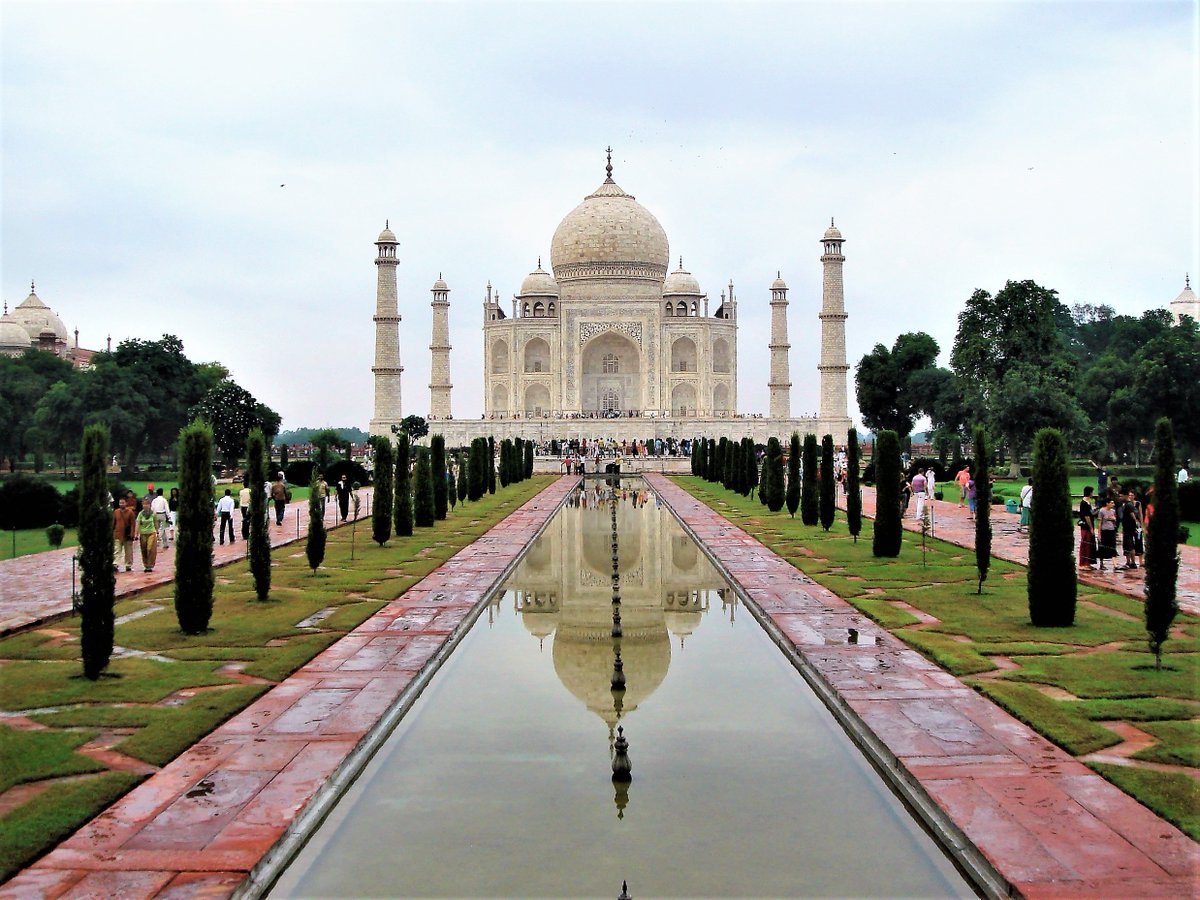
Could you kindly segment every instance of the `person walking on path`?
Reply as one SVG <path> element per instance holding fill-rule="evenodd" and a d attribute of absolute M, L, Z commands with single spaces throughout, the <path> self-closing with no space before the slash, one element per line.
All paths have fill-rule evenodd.
<path fill-rule="evenodd" d="M 1190 476 L 1186 464 L 1181 464 L 1181 467 L 1177 475 L 1177 484 L 1181 486 L 1188 483 Z"/>
<path fill-rule="evenodd" d="M 924 511 L 926 501 L 927 481 L 924 469 L 918 469 L 911 482 L 912 490 L 916 500 L 916 504 L 915 513 L 918 520 L 922 518 Z"/>
<path fill-rule="evenodd" d="M 282 478 L 282 472 L 279 478 L 271 485 L 270 492 L 270 497 L 274 504 L 276 517 L 276 526 L 283 526 L 285 510 L 288 500 L 288 490 Z"/>
<path fill-rule="evenodd" d="M 248 479 L 243 481 L 243 486 L 239 492 L 238 501 L 238 506 L 240 510 L 241 522 L 241 532 L 244 540 L 249 540 L 250 530 L 250 518 L 251 492 Z"/>
<path fill-rule="evenodd" d="M 224 545 L 226 529 L 228 529 L 230 543 L 236 543 L 232 516 L 235 504 L 230 489 L 226 488 L 216 507 L 219 518 L 219 543 Z"/>
<path fill-rule="evenodd" d="M 1126 571 L 1139 569 L 1136 560 L 1137 548 L 1141 530 L 1141 514 L 1133 490 L 1128 490 L 1122 494 L 1122 504 L 1120 514 L 1120 526 L 1122 533 L 1122 550 L 1125 557 L 1125 565 L 1116 567 L 1114 571 Z"/>
<path fill-rule="evenodd" d="M 973 478 L 968 475 L 964 491 L 967 497 L 968 506 L 969 520 L 974 521 L 976 510 L 976 503 L 977 493 L 976 484 Z"/>
<path fill-rule="evenodd" d="M 176 526 L 177 516 L 180 500 L 180 492 L 178 486 L 171 489 L 168 501 L 169 525 L 170 538 L 173 542 L 177 540 L 176 535 Z"/>
<path fill-rule="evenodd" d="M 158 488 L 151 503 L 151 510 L 153 511 L 158 531 L 160 545 L 164 550 L 170 546 L 167 539 L 170 520 L 170 511 L 169 504 L 165 496 L 163 488 Z"/>
<path fill-rule="evenodd" d="M 1097 515 L 1100 523 L 1100 539 L 1098 551 L 1099 561 L 1099 571 L 1105 572 L 1105 559 L 1112 559 L 1116 557 L 1116 539 L 1117 515 L 1114 502 L 1111 497 L 1103 497 L 1103 503 Z"/>
<path fill-rule="evenodd" d="M 1019 503 L 1020 517 L 1017 530 L 1019 532 L 1028 532 L 1031 518 L 1033 491 L 1032 479 L 1030 478 L 1020 492 Z"/>
<path fill-rule="evenodd" d="M 1078 567 L 1091 569 L 1095 562 L 1095 531 L 1093 507 L 1091 502 L 1093 493 L 1093 486 L 1089 485 L 1084 487 L 1084 493 L 1078 509 L 1078 522 L 1080 530 L 1080 541 L 1078 559 Z"/>
<path fill-rule="evenodd" d="M 136 531 L 136 513 L 129 505 L 127 499 L 123 497 L 118 500 L 118 506 L 114 513 L 114 561 L 113 570 L 117 570 L 120 559 L 124 558 L 124 570 L 129 573 L 132 569 L 133 549 L 133 542 Z"/>
<path fill-rule="evenodd" d="M 158 549 L 157 543 L 158 531 L 156 517 L 151 507 L 151 500 L 143 499 L 141 512 L 137 515 L 136 526 L 139 539 L 141 556 L 144 572 L 153 572 L 156 561 Z"/>
<path fill-rule="evenodd" d="M 325 515 L 327 501 L 329 494 L 329 486 L 322 473 L 319 477 L 317 488 L 321 515 L 323 519 Z"/>
<path fill-rule="evenodd" d="M 955 479 L 959 486 L 959 508 L 963 507 L 968 484 L 971 480 L 970 469 L 967 465 L 960 469 Z"/>
<path fill-rule="evenodd" d="M 350 487 L 347 476 L 343 474 L 340 479 L 337 485 L 337 497 L 341 522 L 345 522 L 349 515 L 350 493 Z"/>

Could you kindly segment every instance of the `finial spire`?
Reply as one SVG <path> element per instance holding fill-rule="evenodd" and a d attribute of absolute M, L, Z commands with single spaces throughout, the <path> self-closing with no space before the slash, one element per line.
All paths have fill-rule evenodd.
<path fill-rule="evenodd" d="M 537 266 L 538 270 L 542 270 L 541 256 L 540 258 L 540 254 L 537 259 Z"/>
<path fill-rule="evenodd" d="M 31 279 L 31 294 L 36 292 L 35 289 L 35 283 L 33 279 Z"/>
<path fill-rule="evenodd" d="M 835 217 L 831 216 L 831 227 L 835 227 L 834 218 Z"/>
<path fill-rule="evenodd" d="M 442 280 L 443 276 L 441 271 L 439 271 L 438 280 Z"/>
<path fill-rule="evenodd" d="M 1185 289 L 1190 289 L 1190 277 L 1188 273 L 1185 273 Z"/>
<path fill-rule="evenodd" d="M 385 218 L 385 229 L 390 228 L 390 220 Z"/>
<path fill-rule="evenodd" d="M 607 181 L 611 181 L 613 168 L 611 160 L 612 158 L 612 148 L 610 146 L 606 148 L 607 158 L 606 172 L 607 174 Z"/>
<path fill-rule="evenodd" d="M 4 311 L 3 314 L 6 315 L 8 314 L 8 309 L 7 302 L 5 299 L 3 306 Z"/>

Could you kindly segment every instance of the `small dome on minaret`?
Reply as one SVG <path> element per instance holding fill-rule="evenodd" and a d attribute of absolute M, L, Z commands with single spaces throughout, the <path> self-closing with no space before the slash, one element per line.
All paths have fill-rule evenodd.
<path fill-rule="evenodd" d="M 777 277 L 771 285 L 771 290 L 786 290 L 787 288 L 786 282 L 781 277 L 781 272 L 777 271 Z"/>
<path fill-rule="evenodd" d="M 448 284 L 444 281 L 441 272 L 431 288 L 432 291 L 449 291 Z"/>
<path fill-rule="evenodd" d="M 398 242 L 395 234 L 390 230 L 389 223 L 386 219 L 385 222 L 385 227 L 381 232 L 375 243 L 380 244 L 388 243 L 393 244 L 397 244 Z"/>
<path fill-rule="evenodd" d="M 840 241 L 844 240 L 840 231 L 835 225 L 832 217 L 831 219 L 831 223 L 828 229 L 826 230 L 822 239 L 824 241 L 829 241 L 833 240 Z"/>

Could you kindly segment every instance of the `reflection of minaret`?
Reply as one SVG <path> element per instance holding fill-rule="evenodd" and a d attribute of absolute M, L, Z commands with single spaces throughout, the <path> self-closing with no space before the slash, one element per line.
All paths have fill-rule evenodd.
<path fill-rule="evenodd" d="M 396 254 L 397 240 L 386 224 L 376 241 L 377 291 L 375 364 L 372 368 L 375 379 L 375 404 L 374 415 L 369 425 L 370 435 L 390 435 L 392 425 L 399 425 L 402 419 L 401 392 L 401 375 L 404 369 L 400 364 L 399 323 L 396 269 L 398 262 Z"/>
<path fill-rule="evenodd" d="M 449 340 L 448 315 L 449 305 L 448 297 L 449 289 L 440 274 L 432 289 L 432 338 L 430 348 L 431 352 L 430 415 L 433 419 L 451 419 L 450 345 Z"/>
<path fill-rule="evenodd" d="M 842 236 L 832 221 L 823 238 L 824 253 L 821 258 L 823 265 L 822 307 L 819 316 L 821 324 L 821 344 L 819 365 L 820 383 L 819 428 L 828 429 L 844 430 L 848 426 L 847 375 L 849 367 L 846 361 L 845 328 L 846 313 L 844 305 Z"/>
<path fill-rule="evenodd" d="M 771 286 L 771 331 L 769 348 L 770 354 L 769 413 L 772 419 L 787 419 L 791 417 L 790 404 L 790 389 L 791 385 L 788 355 L 790 347 L 788 340 L 787 319 L 787 286 L 777 272 L 777 278 Z"/>

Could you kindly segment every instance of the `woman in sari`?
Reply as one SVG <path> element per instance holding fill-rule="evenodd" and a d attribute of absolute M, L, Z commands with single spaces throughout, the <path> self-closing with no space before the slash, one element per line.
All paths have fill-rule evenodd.
<path fill-rule="evenodd" d="M 1091 501 L 1093 490 L 1091 485 L 1084 487 L 1084 494 L 1079 506 L 1078 514 L 1080 533 L 1080 541 L 1078 559 L 1079 568 L 1091 568 L 1095 562 L 1095 531 L 1092 505 Z"/>

